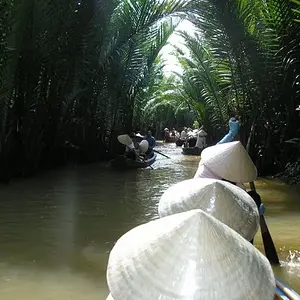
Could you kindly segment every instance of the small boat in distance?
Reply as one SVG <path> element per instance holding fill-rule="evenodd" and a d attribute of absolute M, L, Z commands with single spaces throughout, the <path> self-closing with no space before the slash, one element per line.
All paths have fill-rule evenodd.
<path fill-rule="evenodd" d="M 155 153 L 153 156 L 147 159 L 143 160 L 142 159 L 136 160 L 131 159 L 126 157 L 127 156 L 121 155 L 117 156 L 116 158 L 111 161 L 112 166 L 123 169 L 132 169 L 145 168 L 152 165 L 155 161 L 157 156 Z"/>

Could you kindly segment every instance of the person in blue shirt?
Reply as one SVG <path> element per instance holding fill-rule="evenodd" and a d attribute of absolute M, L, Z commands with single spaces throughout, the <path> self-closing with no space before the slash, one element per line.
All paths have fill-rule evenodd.
<path fill-rule="evenodd" d="M 229 132 L 216 144 L 229 143 L 227 142 L 232 142 L 236 135 L 238 134 L 240 126 L 239 119 L 239 117 L 237 116 L 230 118 L 229 123 Z"/>
<path fill-rule="evenodd" d="M 146 136 L 145 135 L 144 139 L 147 140 L 149 145 L 146 154 L 149 158 L 153 156 L 154 154 L 153 148 L 154 148 L 156 144 L 156 140 L 155 139 L 152 135 L 152 134 L 151 130 L 148 130 Z"/>

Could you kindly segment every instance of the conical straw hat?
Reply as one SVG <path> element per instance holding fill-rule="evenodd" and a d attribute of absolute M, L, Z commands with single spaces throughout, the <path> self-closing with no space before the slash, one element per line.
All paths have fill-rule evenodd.
<path fill-rule="evenodd" d="M 259 213 L 256 204 L 250 195 L 239 187 L 227 182 L 215 179 L 201 178 L 203 179 L 192 179 L 183 181 L 169 187 L 162 196 L 159 203 L 158 209 L 160 217 L 162 217 L 195 209 L 201 209 L 207 213 L 208 213 L 236 231 L 242 236 L 249 241 L 253 239 L 259 227 Z"/>
<path fill-rule="evenodd" d="M 137 227 L 128 232 L 119 239 L 110 253 L 107 271 L 107 278 L 109 289 L 114 300 L 217 300 L 221 299 L 234 300 L 251 300 L 255 299 L 266 300 L 273 300 L 275 289 L 275 281 L 271 266 L 266 258 L 251 244 L 230 228 L 213 217 L 200 210 L 194 210 L 158 219 Z"/>
<path fill-rule="evenodd" d="M 144 153 L 148 150 L 149 144 L 147 140 L 143 140 L 139 143 L 139 147 L 140 153 Z"/>
<path fill-rule="evenodd" d="M 202 151 L 201 155 L 201 159 L 204 165 L 206 165 L 210 170 L 210 171 L 223 178 L 230 181 L 235 182 L 242 183 L 254 181 L 257 177 L 257 170 L 246 150 L 238 140 L 237 142 L 231 142 L 208 147 Z"/>

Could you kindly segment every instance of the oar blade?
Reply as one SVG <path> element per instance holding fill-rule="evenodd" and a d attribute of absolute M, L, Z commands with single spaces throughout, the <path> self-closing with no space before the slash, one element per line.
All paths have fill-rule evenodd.
<path fill-rule="evenodd" d="M 132 140 L 129 135 L 125 134 L 123 135 L 119 135 L 117 138 L 120 143 L 124 145 L 129 146 L 132 142 Z"/>
<path fill-rule="evenodd" d="M 153 151 L 169 159 L 172 159 L 170 157 L 154 149 L 153 150 Z"/>
<path fill-rule="evenodd" d="M 278 265 L 280 264 L 277 252 L 272 238 L 267 225 L 265 219 L 263 215 L 260 215 L 260 221 L 261 233 L 265 251 L 266 256 L 269 261 L 272 265 Z M 251 190 L 256 191 L 256 190 L 254 182 L 250 182 L 250 186 Z"/>
<path fill-rule="evenodd" d="M 266 256 L 272 265 L 278 265 L 280 264 L 276 249 L 272 238 L 267 226 L 265 219 L 263 215 L 260 216 L 260 221 L 261 233 L 265 251 Z"/>

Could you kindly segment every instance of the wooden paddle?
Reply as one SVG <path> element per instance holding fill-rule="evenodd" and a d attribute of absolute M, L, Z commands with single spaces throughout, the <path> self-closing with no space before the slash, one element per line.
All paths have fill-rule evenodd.
<path fill-rule="evenodd" d="M 266 256 L 272 265 L 278 265 L 280 264 L 276 249 L 272 238 L 265 220 L 264 216 L 261 213 L 260 216 L 260 221 L 261 233 L 265 251 Z M 256 189 L 254 183 L 255 182 L 250 182 L 250 186 L 251 190 L 256 191 Z"/>
<path fill-rule="evenodd" d="M 131 145 L 132 141 L 132 140 L 129 135 L 125 134 L 123 135 L 119 135 L 117 138 L 120 143 L 127 146 Z"/>
<path fill-rule="evenodd" d="M 172 158 L 154 149 L 153 150 L 153 151 L 169 159 L 170 159 Z"/>

